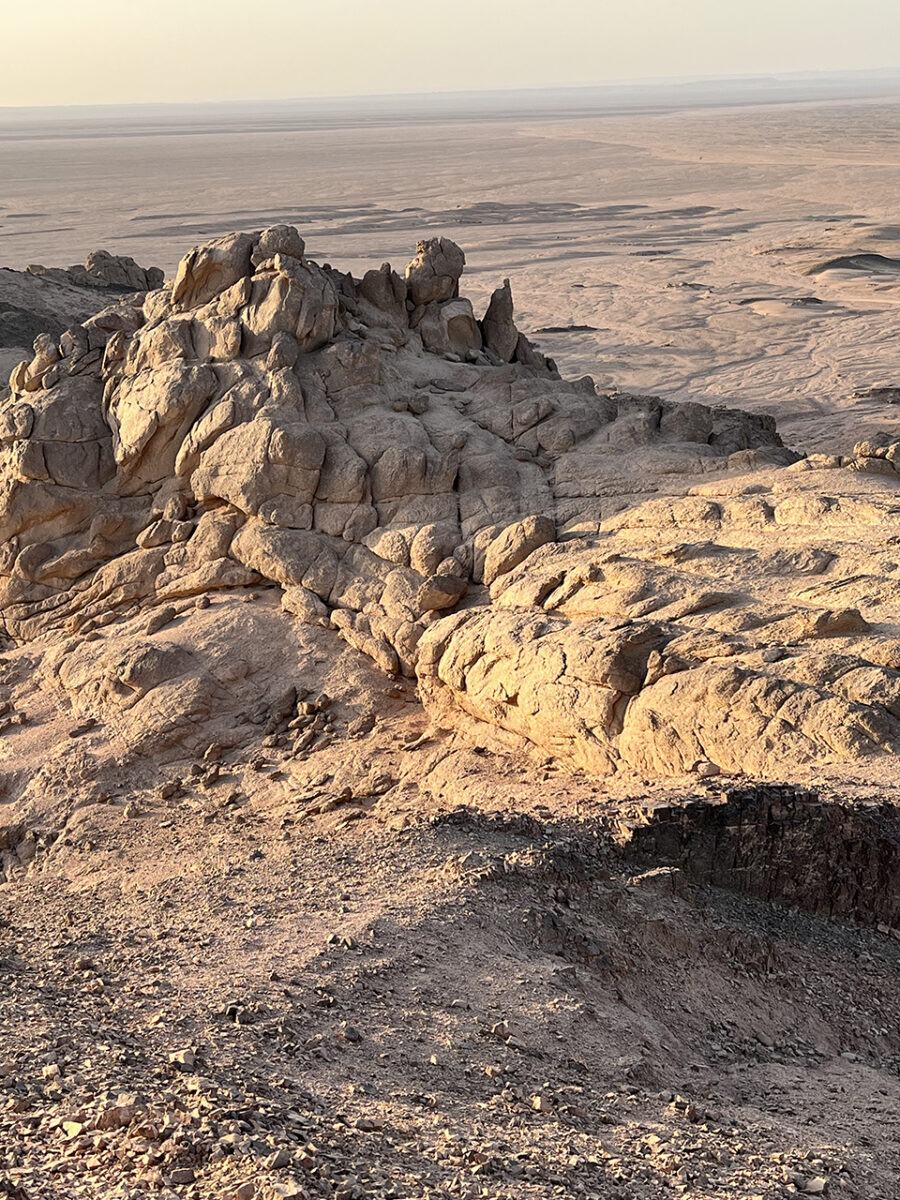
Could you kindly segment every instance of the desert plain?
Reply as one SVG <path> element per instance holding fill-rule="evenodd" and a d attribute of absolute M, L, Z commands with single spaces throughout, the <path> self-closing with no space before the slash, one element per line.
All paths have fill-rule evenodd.
<path fill-rule="evenodd" d="M 0 138 L 4 267 L 78 262 L 99 246 L 172 271 L 187 246 L 222 234 L 286 221 L 298 227 L 313 258 L 359 272 L 380 261 L 403 263 L 418 238 L 444 232 L 465 247 L 468 295 L 484 304 L 498 277 L 511 276 L 520 324 L 569 374 L 591 372 L 601 386 L 752 408 L 773 414 L 790 442 L 829 452 L 831 431 L 890 426 L 892 411 L 854 400 L 854 392 L 893 384 L 897 262 L 806 273 L 834 259 L 855 255 L 900 256 L 895 200 L 898 146 L 896 101 L 877 99 L 622 113 L 615 110 L 574 116 L 432 121 L 351 120 L 314 122 L 273 116 L 141 121 L 136 132 L 101 116 L 8 122 Z"/>
<path fill-rule="evenodd" d="M 596 107 L 470 111 L 242 111 L 11 113 L 0 119 L 0 339 L 3 497 L 0 856 L 0 1194 L 23 1200 L 93 1197 L 241 1200 L 439 1197 L 758 1198 L 811 1195 L 895 1200 L 900 1174 L 900 1088 L 897 752 L 900 747 L 900 455 L 898 97 Z M 58 273 L 100 248 L 162 271 L 115 282 Z"/>

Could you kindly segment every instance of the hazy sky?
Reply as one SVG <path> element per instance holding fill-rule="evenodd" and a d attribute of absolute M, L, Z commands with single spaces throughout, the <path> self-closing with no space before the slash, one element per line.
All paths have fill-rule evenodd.
<path fill-rule="evenodd" d="M 634 78 L 900 67 L 900 0 L 630 0 L 305 0 L 5 0 L 0 21 L 4 50 L 0 84 L 0 105 L 23 105 L 247 99 L 586 84 Z"/>

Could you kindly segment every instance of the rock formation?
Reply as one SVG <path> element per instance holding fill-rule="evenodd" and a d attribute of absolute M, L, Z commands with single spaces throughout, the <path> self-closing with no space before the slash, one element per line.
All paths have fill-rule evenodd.
<path fill-rule="evenodd" d="M 132 257 L 112 255 L 106 250 L 98 249 L 89 254 L 83 266 L 78 264 L 66 269 L 45 267 L 41 265 L 29 265 L 26 269 L 27 274 L 76 287 L 127 292 L 142 292 L 161 287 L 164 281 L 164 272 L 157 267 L 143 268 Z"/>
<path fill-rule="evenodd" d="M 230 646 L 164 647 L 156 636 L 184 602 L 226 590 L 279 587 L 285 623 L 304 622 L 326 639 L 339 635 L 388 673 L 416 676 L 433 717 L 527 743 L 592 772 L 770 769 L 782 762 L 856 756 L 900 744 L 900 642 L 872 630 L 851 595 L 815 587 L 837 558 L 814 544 L 822 527 L 847 538 L 859 520 L 889 524 L 888 503 L 877 489 L 866 501 L 820 503 L 807 492 L 770 419 L 735 410 L 598 392 L 590 378 L 568 382 L 515 327 L 509 281 L 497 288 L 481 321 L 458 291 L 465 255 L 446 237 L 421 243 L 402 277 L 387 264 L 359 279 L 309 260 L 296 229 L 281 225 L 256 234 L 234 234 L 190 251 L 170 285 L 127 296 L 59 337 L 38 336 L 32 357 L 14 367 L 0 410 L 0 618 L 8 639 L 42 645 L 45 667 L 87 712 L 131 711 L 134 734 L 165 728 L 173 739 L 231 702 L 221 663 Z M 86 268 L 133 284 L 140 269 L 92 256 Z M 788 544 L 759 549 L 774 532 Z M 755 469 L 769 472 L 736 482 L 734 474 Z"/>
<path fill-rule="evenodd" d="M 610 521 L 606 538 L 543 546 L 518 567 L 501 575 L 490 588 L 490 604 L 475 606 L 429 628 L 419 647 L 418 671 L 425 703 L 446 723 L 468 717 L 536 743 L 549 755 L 602 776 L 623 767 L 651 774 L 742 772 L 761 774 L 807 762 L 856 757 L 900 746 L 900 639 L 877 634 L 855 606 L 825 607 L 841 600 L 817 580 L 838 558 L 808 545 L 826 526 L 834 544 L 853 537 L 864 506 L 836 507 L 831 517 L 782 502 L 789 544 L 769 553 L 743 546 L 749 532 L 780 532 L 778 496 L 763 497 L 752 487 L 726 504 L 688 499 L 649 503 Z M 705 541 L 687 544 L 681 539 L 691 529 L 704 531 Z M 885 519 L 889 514 L 873 502 L 868 516 Z"/>
<path fill-rule="evenodd" d="M 23 271 L 0 268 L 0 368 L 5 376 L 13 364 L 22 357 L 39 334 L 48 334 L 58 341 L 65 329 L 93 316 L 100 306 L 127 292 L 143 292 L 161 286 L 164 274 L 157 268 L 142 268 L 131 257 L 110 255 L 107 251 L 98 250 L 89 255 L 85 263 L 65 269 L 31 265 Z"/>

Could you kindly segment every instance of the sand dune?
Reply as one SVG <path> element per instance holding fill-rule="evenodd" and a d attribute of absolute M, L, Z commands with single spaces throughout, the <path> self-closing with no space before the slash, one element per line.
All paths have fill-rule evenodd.
<path fill-rule="evenodd" d="M 808 275 L 819 275 L 829 271 L 856 271 L 877 274 L 897 275 L 900 271 L 900 260 L 876 253 L 861 253 L 838 256 L 807 270 Z"/>

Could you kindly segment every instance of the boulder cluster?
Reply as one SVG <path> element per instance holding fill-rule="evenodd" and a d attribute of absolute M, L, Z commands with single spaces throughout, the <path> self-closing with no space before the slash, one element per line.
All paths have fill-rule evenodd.
<path fill-rule="evenodd" d="M 39 334 L 49 334 L 57 344 L 65 330 L 93 316 L 99 308 L 111 303 L 123 293 L 144 292 L 162 286 L 164 276 L 160 268 L 140 266 L 132 257 L 113 255 L 102 249 L 91 253 L 84 263 L 67 268 L 47 267 L 33 264 L 20 271 L 0 267 L 0 358 L 5 376 L 16 360 L 14 356 L 22 357 Z"/>
<path fill-rule="evenodd" d="M 310 260 L 296 228 L 277 226 L 258 233 L 236 233 L 190 251 L 167 286 L 145 271 L 146 286 L 58 337 L 40 336 L 31 359 L 16 365 L 0 407 L 0 622 L 15 642 L 76 639 L 151 607 L 224 590 L 278 586 L 286 616 L 335 632 L 387 672 L 419 677 L 424 698 L 437 711 L 492 726 L 593 771 L 609 772 L 625 762 L 660 771 L 688 769 L 710 758 L 739 758 L 726 733 L 679 735 L 682 719 L 696 731 L 698 712 L 748 690 L 760 711 L 785 703 L 737 671 L 734 658 L 760 648 L 738 633 L 770 619 L 714 616 L 748 608 L 671 565 L 632 561 L 608 541 L 609 518 L 651 495 L 676 491 L 679 478 L 792 463 L 769 417 L 647 397 L 598 393 L 591 378 L 568 382 L 516 327 L 509 281 L 495 290 L 481 319 L 458 290 L 466 256 L 446 237 L 420 242 L 403 275 L 385 264 L 358 278 Z M 110 695 L 131 696 L 163 684 L 167 668 L 141 650 L 140 661 L 103 662 Z M 872 725 L 850 722 L 843 737 L 847 753 L 892 742 L 897 730 L 882 707 Z M 823 717 L 810 696 L 793 703 L 792 727 L 811 754 L 823 740 L 802 730 Z M 670 505 L 664 525 L 699 519 Z"/>
<path fill-rule="evenodd" d="M 89 254 L 84 264 L 76 264 L 68 268 L 48 268 L 39 264 L 32 264 L 25 268 L 27 275 L 72 287 L 127 292 L 142 292 L 161 287 L 164 281 L 164 272 L 158 267 L 141 267 L 131 256 L 115 255 L 99 248 Z"/>
<path fill-rule="evenodd" d="M 893 479 L 900 475 L 900 437 L 886 433 L 881 433 L 869 439 L 856 443 L 853 449 L 853 456 L 847 465 L 860 472 L 886 476 Z"/>

